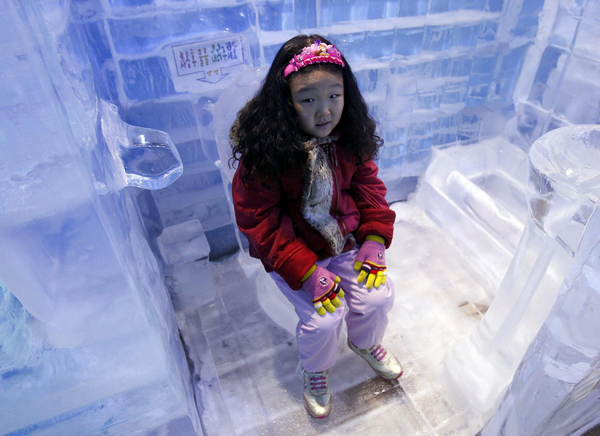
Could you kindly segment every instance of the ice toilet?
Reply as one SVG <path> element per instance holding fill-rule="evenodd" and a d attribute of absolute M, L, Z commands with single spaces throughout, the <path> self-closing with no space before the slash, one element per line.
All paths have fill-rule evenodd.
<path fill-rule="evenodd" d="M 499 404 L 499 408 L 482 434 L 573 434 L 585 427 L 590 428 L 599 422 L 597 400 L 600 389 L 600 339 L 598 332 L 597 312 L 600 308 L 600 281 L 599 276 L 600 212 L 598 206 L 600 195 L 600 125 L 581 125 L 560 128 L 545 134 L 533 144 L 529 153 L 529 176 L 527 188 L 528 218 L 515 254 L 490 308 L 474 332 L 447 353 L 446 362 L 449 378 L 477 412 L 490 415 Z M 539 416 L 529 416 L 528 407 L 533 397 L 545 407 L 535 406 Z"/>
<path fill-rule="evenodd" d="M 244 105 L 258 90 L 266 74 L 267 70 L 263 68 L 253 68 L 239 74 L 230 87 L 224 92 L 215 105 L 213 114 L 215 134 L 220 160 L 217 164 L 221 170 L 225 191 L 229 201 L 231 216 L 234 216 L 231 195 L 231 184 L 236 169 L 230 161 L 232 155 L 229 140 L 229 131 L 239 111 Z M 247 277 L 255 277 L 258 291 L 257 296 L 260 306 L 269 317 L 278 325 L 294 336 L 298 319 L 293 306 L 285 297 L 267 274 L 258 260 L 250 258 L 246 251 L 247 245 L 245 238 L 236 227 L 236 234 L 242 257 L 245 261 L 241 263 L 246 270 Z"/>

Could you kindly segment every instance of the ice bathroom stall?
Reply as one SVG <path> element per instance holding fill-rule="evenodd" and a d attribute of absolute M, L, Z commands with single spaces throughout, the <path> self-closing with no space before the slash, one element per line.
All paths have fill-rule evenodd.
<path fill-rule="evenodd" d="M 5 0 L 0 9 L 0 435 L 295 435 L 299 434 L 498 435 L 593 435 L 600 424 L 599 223 L 598 214 L 600 151 L 600 1 L 594 0 L 67 0 Z M 398 292 L 384 343 L 402 361 L 406 373 L 396 382 L 382 381 L 341 342 L 339 360 L 331 370 L 332 416 L 315 423 L 304 413 L 294 340 L 294 315 L 247 252 L 247 242 L 236 231 L 231 212 L 227 133 L 236 108 L 252 95 L 281 44 L 298 33 L 319 33 L 334 41 L 350 62 L 385 144 L 377 160 L 397 219 L 394 242 L 386 258 Z"/>

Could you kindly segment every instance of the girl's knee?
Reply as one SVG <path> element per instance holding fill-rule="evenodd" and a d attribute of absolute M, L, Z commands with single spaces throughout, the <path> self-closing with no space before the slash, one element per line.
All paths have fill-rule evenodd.
<path fill-rule="evenodd" d="M 366 315 L 375 312 L 382 312 L 386 313 L 392 308 L 394 299 L 394 289 L 385 285 L 384 286 L 376 289 L 374 288 L 369 291 L 365 289 L 351 306 L 351 310 L 356 313 L 361 313 Z"/>

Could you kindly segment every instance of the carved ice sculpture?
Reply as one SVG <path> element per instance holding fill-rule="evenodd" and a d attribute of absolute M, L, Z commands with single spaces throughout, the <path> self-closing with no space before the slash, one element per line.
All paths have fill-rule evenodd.
<path fill-rule="evenodd" d="M 543 436 L 580 434 L 600 424 L 600 211 L 598 203 L 600 196 L 600 125 L 582 125 L 562 128 L 548 133 L 535 142 L 530 153 L 532 167 L 530 201 L 533 219 L 541 227 L 567 252 L 574 255 L 556 301 L 548 317 L 523 358 L 499 408 L 481 434 L 488 436 L 526 434 Z"/>
<path fill-rule="evenodd" d="M 189 382 L 189 373 L 177 332 L 172 309 L 158 266 L 145 239 L 138 208 L 132 192 L 126 186 L 157 189 L 171 184 L 182 172 L 181 159 L 166 133 L 125 124 L 120 118 L 115 107 L 99 100 L 97 128 L 91 123 L 87 145 L 70 140 L 68 131 L 56 129 L 63 141 L 35 156 L 41 145 L 33 142 L 15 143 L 6 157 L 7 170 L 0 192 L 2 207 L 0 211 L 0 386 L 1 398 L 0 433 L 65 434 L 122 434 L 177 423 L 179 434 L 197 434 L 200 426 Z M 25 149 L 33 159 L 25 161 L 19 157 Z M 59 120 L 62 113 L 53 113 Z"/>
<path fill-rule="evenodd" d="M 215 122 L 215 135 L 220 159 L 217 163 L 221 171 L 226 193 L 229 203 L 232 217 L 234 214 L 231 197 L 231 185 L 235 172 L 235 167 L 230 165 L 230 159 L 232 155 L 229 139 L 229 131 L 236 118 L 238 112 L 245 104 L 258 91 L 267 71 L 263 68 L 254 68 L 239 74 L 232 84 L 223 94 L 215 105 L 213 115 Z M 293 307 L 266 273 L 258 261 L 249 258 L 245 250 L 245 238 L 236 228 L 236 235 L 242 256 L 243 265 L 249 278 L 254 276 L 257 284 L 259 303 L 269 317 L 277 324 L 294 336 L 298 320 Z"/>
<path fill-rule="evenodd" d="M 531 376 L 537 381 L 541 376 L 559 379 L 567 374 L 568 368 L 556 363 L 538 361 L 527 364 L 523 359 L 524 354 L 545 321 L 553 325 L 548 313 L 561 314 L 557 298 L 561 289 L 560 304 L 571 289 L 580 288 L 591 295 L 599 292 L 598 269 L 594 274 L 585 271 L 592 271 L 591 245 L 598 243 L 598 199 L 600 195 L 600 126 L 572 126 L 552 131 L 536 141 L 529 153 L 530 169 L 527 193 L 529 213 L 523 234 L 509 268 L 487 313 L 473 334 L 456 345 L 446 356 L 446 366 L 451 381 L 470 403 L 474 410 L 487 416 L 492 414 L 521 361 L 520 381 L 514 380 L 512 390 L 523 393 L 527 388 L 519 385 Z M 588 343 L 589 349 L 578 349 L 598 366 L 598 324 L 588 317 L 581 317 L 579 328 L 596 332 L 596 340 Z M 514 397 L 505 398 L 507 411 L 509 401 L 514 409 L 512 413 L 526 420 L 527 398 L 519 410 L 513 403 Z M 535 359 L 549 359 L 552 353 L 549 349 L 541 350 L 537 349 L 529 352 Z M 586 361 L 578 374 L 572 381 L 576 383 L 590 373 L 590 362 Z M 562 314 L 571 321 L 581 316 L 581 309 Z M 568 346 L 570 333 L 553 331 Z M 536 375 L 523 372 L 532 365 L 542 371 Z M 516 430 L 504 434 L 542 434 Z M 542 414 L 551 412 L 536 404 L 536 412 Z M 584 279 L 589 283 L 577 285 L 577 281 Z M 578 337 L 573 330 L 573 346 Z M 571 363 L 576 364 L 580 361 L 576 358 Z M 501 434 L 493 431 L 488 434 Z"/>

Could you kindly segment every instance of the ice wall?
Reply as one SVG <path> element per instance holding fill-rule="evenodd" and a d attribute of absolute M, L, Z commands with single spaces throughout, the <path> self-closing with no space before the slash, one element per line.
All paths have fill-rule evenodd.
<path fill-rule="evenodd" d="M 120 147 L 109 139 L 120 135 L 131 144 L 133 130 L 122 124 L 111 106 L 98 107 L 94 93 L 119 107 L 119 113 L 131 124 L 167 131 L 180 153 L 185 173 L 165 190 L 137 192 L 141 211 L 157 257 L 173 259 L 173 277 L 191 281 L 187 273 L 177 277 L 175 266 L 195 262 L 198 253 L 206 267 L 205 235 L 214 258 L 237 249 L 238 245 L 219 167 L 214 109 L 224 90 L 249 67 L 267 67 L 280 45 L 295 33 L 319 32 L 333 39 L 349 58 L 386 144 L 379 162 L 392 200 L 407 197 L 436 147 L 475 142 L 505 132 L 525 150 L 542 133 L 562 124 L 598 121 L 597 38 L 598 0 L 412 0 L 278 0 L 273 1 L 155 0 L 51 0 L 35 2 L 11 0 L 0 5 L 3 32 L 0 106 L 2 110 L 2 200 L 3 255 L 2 321 L 8 336 L 3 336 L 3 367 L 9 374 L 1 382 L 14 383 L 29 374 L 69 374 L 83 354 L 70 351 L 96 339 L 107 345 L 120 334 L 107 317 L 114 307 L 128 307 L 122 316 L 131 336 L 149 334 L 150 347 L 174 376 L 163 386 L 181 400 L 173 401 L 176 416 L 192 402 L 185 388 L 183 362 L 157 272 L 157 267 L 142 238 L 139 211 L 127 184 L 135 186 L 144 170 L 144 147 Z M 74 290 L 83 283 L 95 286 L 85 310 L 68 317 L 63 315 L 81 296 Z M 102 428 L 126 424 L 127 420 L 109 414 Z M 94 405 L 59 419 L 86 419 Z M 162 171 L 173 181 L 178 165 L 172 160 Z M 138 391 L 128 390 L 120 404 L 133 405 Z M 90 263 L 89 274 L 72 280 L 74 271 Z M 112 113 L 109 124 L 98 124 L 99 110 Z M 95 238 L 103 239 L 104 254 L 95 258 L 90 254 L 99 244 Z M 163 233 L 169 247 L 161 251 L 153 239 Z M 41 395 L 39 401 L 67 408 L 67 404 Z M 75 221 L 62 214 L 84 204 Z M 143 404 L 153 398 L 143 393 L 139 409 L 155 410 Z M 75 250 L 69 267 L 59 261 Z M 93 368 L 80 377 L 86 380 L 97 376 Z M 33 293 L 19 290 L 20 279 Z M 115 273 L 114 286 L 103 286 Z M 116 390 L 127 384 L 105 383 Z M 131 264 L 133 259 L 143 259 L 142 267 Z M 29 252 L 43 253 L 44 263 Z M 91 318 L 105 324 L 94 329 Z M 17 241 L 22 235 L 32 249 Z M 124 157 L 126 165 L 112 165 Z M 152 187 L 154 177 L 144 179 Z M 186 251 L 193 244 L 193 257 Z M 134 358 L 129 369 L 140 363 Z"/>
<path fill-rule="evenodd" d="M 153 429 L 183 436 L 202 432 L 189 381 L 189 373 L 173 315 L 173 311 L 156 261 L 147 243 L 133 188 L 157 189 L 167 186 L 180 176 L 183 167 L 177 151 L 166 133 L 129 125 L 120 120 L 116 107 L 97 98 L 84 35 L 73 21 L 69 2 L 34 2 L 14 0 L 0 5 L 0 314 L 0 433 L 10 435 L 145 434 Z"/>
<path fill-rule="evenodd" d="M 512 142 L 519 145 L 527 151 L 533 142 L 543 134 L 558 127 L 574 124 L 600 123 L 600 49 L 598 42 L 600 35 L 600 2 L 596 0 L 547 0 L 540 21 L 540 29 L 524 63 L 523 70 L 514 91 L 516 116 L 509 124 L 506 134 Z"/>
<path fill-rule="evenodd" d="M 145 219 L 156 229 L 198 219 L 205 231 L 213 259 L 238 247 L 217 161 L 214 109 L 224 90 L 247 68 L 268 67 L 281 44 L 296 34 L 318 32 L 332 39 L 350 61 L 386 144 L 380 159 L 381 174 L 388 185 L 390 201 L 405 198 L 414 188 L 418 177 L 424 170 L 434 148 L 452 144 L 473 142 L 502 133 L 507 120 L 513 116 L 513 91 L 528 49 L 535 41 L 543 0 L 423 0 L 407 1 L 385 0 L 294 0 L 257 1 L 77 0 L 74 5 L 93 54 L 94 78 L 101 97 L 118 105 L 126 122 L 168 131 L 181 154 L 184 166 L 184 175 L 169 188 L 145 196 L 145 201 L 153 203 Z M 214 57 L 213 47 L 226 46 L 228 42 L 238 44 L 237 60 Z M 210 50 L 211 69 L 192 58 L 191 52 Z"/>
<path fill-rule="evenodd" d="M 551 295 L 543 296 L 554 303 L 550 313 L 522 360 L 499 408 L 483 431 L 483 435 L 533 434 L 538 435 L 581 434 L 600 423 L 598 400 L 600 393 L 600 337 L 597 333 L 600 327 L 597 314 L 600 309 L 600 212 L 598 206 L 600 195 L 600 126 L 571 126 L 552 131 L 536 141 L 531 148 L 532 173 L 530 177 L 536 191 L 530 197 L 532 217 L 564 250 L 574 255 L 556 301 Z"/>

